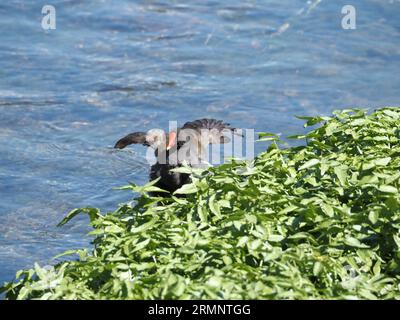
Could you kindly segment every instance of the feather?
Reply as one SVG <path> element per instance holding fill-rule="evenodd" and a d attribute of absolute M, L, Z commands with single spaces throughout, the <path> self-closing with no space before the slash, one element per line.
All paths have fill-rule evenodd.
<path fill-rule="evenodd" d="M 147 146 L 149 146 L 148 142 L 146 140 L 146 133 L 142 132 L 136 132 L 127 135 L 121 139 L 117 141 L 117 142 L 114 147 L 115 148 L 122 149 L 129 145 L 134 144 L 141 144 Z"/>

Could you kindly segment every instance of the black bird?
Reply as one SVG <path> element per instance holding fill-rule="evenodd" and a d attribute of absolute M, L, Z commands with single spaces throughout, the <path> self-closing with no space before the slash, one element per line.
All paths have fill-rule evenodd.
<path fill-rule="evenodd" d="M 160 178 L 155 186 L 172 193 L 181 187 L 185 184 L 190 183 L 190 175 L 182 173 L 170 172 L 171 169 L 181 166 L 184 161 L 189 165 L 193 167 L 202 167 L 206 162 L 206 157 L 208 145 L 215 143 L 225 143 L 229 142 L 229 134 L 241 135 L 235 128 L 231 128 L 228 124 L 220 120 L 210 119 L 201 119 L 185 123 L 182 127 L 170 132 L 167 136 L 163 130 L 157 129 L 152 129 L 147 132 L 137 132 L 129 134 L 121 139 L 115 144 L 114 148 L 122 149 L 131 144 L 140 144 L 151 147 L 155 150 L 155 155 L 158 161 L 150 168 L 150 181 Z"/>

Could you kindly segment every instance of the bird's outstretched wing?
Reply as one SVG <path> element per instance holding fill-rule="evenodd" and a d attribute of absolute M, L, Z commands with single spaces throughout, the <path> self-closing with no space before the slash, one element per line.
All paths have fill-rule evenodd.
<path fill-rule="evenodd" d="M 189 129 L 198 131 L 199 133 L 203 130 L 208 130 L 212 135 L 209 143 L 225 143 L 229 142 L 229 138 L 222 135 L 224 131 L 232 132 L 232 134 L 242 136 L 242 135 L 239 131 L 238 133 L 236 128 L 232 128 L 229 123 L 225 123 L 221 120 L 212 119 L 208 119 L 204 118 L 205 119 L 193 120 L 195 121 L 186 122 L 181 128 L 181 130 Z"/>
<path fill-rule="evenodd" d="M 207 129 L 211 130 L 212 129 L 216 129 L 220 131 L 225 130 L 223 129 L 235 130 L 235 128 L 233 128 L 229 127 L 230 123 L 225 123 L 221 120 L 212 119 L 208 119 L 204 118 L 204 119 L 195 120 L 193 121 L 187 122 L 183 125 L 182 129 L 191 129 L 196 130 Z"/>
<path fill-rule="evenodd" d="M 144 132 L 136 132 L 134 133 L 128 134 L 128 135 L 117 141 L 117 142 L 114 147 L 115 148 L 122 149 L 129 145 L 134 144 L 141 144 L 145 146 L 149 146 L 148 142 L 146 140 L 146 133 Z"/>

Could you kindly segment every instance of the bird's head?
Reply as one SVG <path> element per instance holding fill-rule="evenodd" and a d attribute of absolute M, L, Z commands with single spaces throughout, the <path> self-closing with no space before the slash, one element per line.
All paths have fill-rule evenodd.
<path fill-rule="evenodd" d="M 165 148 L 166 142 L 165 132 L 163 130 L 159 129 L 152 129 L 148 131 L 146 135 L 146 142 L 154 149 Z"/>

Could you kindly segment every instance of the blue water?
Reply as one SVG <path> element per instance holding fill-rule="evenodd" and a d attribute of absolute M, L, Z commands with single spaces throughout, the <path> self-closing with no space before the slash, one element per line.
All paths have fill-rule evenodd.
<path fill-rule="evenodd" d="M 238 127 L 287 134 L 301 133 L 301 123 L 294 115 L 329 114 L 333 109 L 360 106 L 369 108 L 400 104 L 400 0 L 351 0 L 357 11 L 357 30 L 341 29 L 341 7 L 349 1 L 315 1 L 295 0 L 247 1 L 243 0 L 223 1 L 138 1 L 50 0 L 45 3 L 54 5 L 57 11 L 57 29 L 44 31 L 41 27 L 43 1 L 14 1 L 0 3 L 0 283 L 11 280 L 18 269 L 29 267 L 36 261 L 46 265 L 50 258 L 67 249 L 88 246 L 86 218 L 82 217 L 62 228 L 54 227 L 70 209 L 80 206 L 94 206 L 110 211 L 116 204 L 131 199 L 130 193 L 111 190 L 130 181 L 145 183 L 149 172 L 144 148 L 131 148 L 117 153 L 111 148 L 117 139 L 130 132 L 158 127 L 167 128 L 169 119 L 180 123 L 202 117 L 212 117 L 225 120 Z M 255 152 L 261 151 L 266 145 L 258 144 Z"/>

